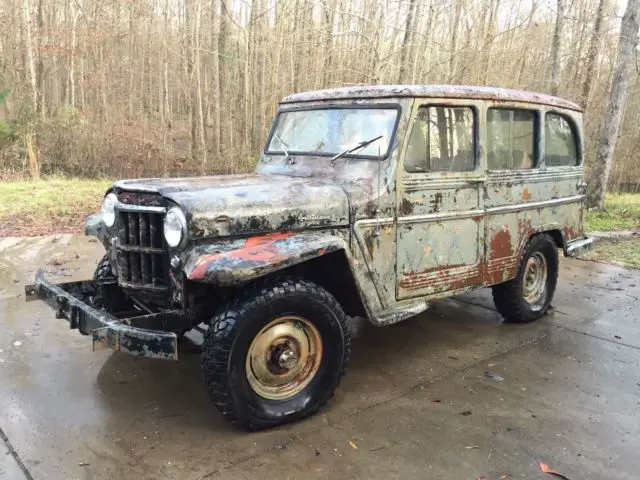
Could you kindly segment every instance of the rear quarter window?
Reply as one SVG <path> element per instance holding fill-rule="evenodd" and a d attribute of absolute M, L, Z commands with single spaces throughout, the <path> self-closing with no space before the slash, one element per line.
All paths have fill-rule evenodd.
<path fill-rule="evenodd" d="M 535 145 L 537 112 L 523 109 L 491 108 L 487 112 L 487 158 L 489 170 L 531 169 L 535 167 L 536 150 Z"/>
<path fill-rule="evenodd" d="M 546 166 L 552 167 L 567 166 L 575 166 L 579 164 L 579 158 L 577 144 L 578 140 L 574 123 L 566 117 L 556 113 L 548 113 L 545 117 L 545 147 L 544 156 Z"/>

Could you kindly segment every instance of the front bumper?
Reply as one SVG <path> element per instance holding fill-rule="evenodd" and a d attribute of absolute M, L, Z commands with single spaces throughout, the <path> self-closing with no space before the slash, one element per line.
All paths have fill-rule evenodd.
<path fill-rule="evenodd" d="M 584 237 L 586 238 L 577 239 L 567 243 L 566 250 L 566 256 L 578 256 L 587 251 L 591 249 L 593 245 L 593 238 Z"/>
<path fill-rule="evenodd" d="M 52 284 L 44 278 L 44 272 L 40 270 L 36 273 L 35 284 L 25 286 L 26 301 L 41 299 L 56 310 L 56 318 L 66 318 L 71 329 L 78 329 L 82 334 L 93 336 L 93 351 L 103 350 L 107 348 L 135 355 L 159 359 L 178 360 L 177 336 L 175 332 L 184 328 L 186 320 L 180 311 L 172 310 L 154 314 L 119 318 L 104 311 L 97 310 L 88 304 L 89 297 L 96 292 L 94 282 L 90 281 L 71 282 L 60 284 Z"/>

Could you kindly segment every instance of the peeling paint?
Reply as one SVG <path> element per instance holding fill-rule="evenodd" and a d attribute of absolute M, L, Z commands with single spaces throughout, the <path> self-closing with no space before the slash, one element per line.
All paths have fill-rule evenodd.
<path fill-rule="evenodd" d="M 291 95 L 283 99 L 282 103 L 296 103 L 342 99 L 390 98 L 397 97 L 418 97 L 437 98 L 442 100 L 451 99 L 470 99 L 523 102 L 527 103 L 549 105 L 577 111 L 582 111 L 580 106 L 570 101 L 540 93 L 501 88 L 477 86 L 455 85 L 365 85 L 305 92 Z"/>
<path fill-rule="evenodd" d="M 583 204 L 578 191 L 583 167 L 548 169 L 541 158 L 541 168 L 486 171 L 487 155 L 483 139 L 477 147 L 477 167 L 475 171 L 405 172 L 402 158 L 417 108 L 429 97 L 444 105 L 466 105 L 482 111 L 492 106 L 546 109 L 549 105 L 562 110 L 582 130 L 582 118 L 579 106 L 565 100 L 532 92 L 473 86 L 359 86 L 291 95 L 282 101 L 282 109 L 344 105 L 391 106 L 401 112 L 388 154 L 375 158 L 341 158 L 334 162 L 322 155 L 296 155 L 294 163 L 285 155 L 263 153 L 254 174 L 125 180 L 112 185 L 119 201 L 117 212 L 135 212 L 119 216 L 116 226 L 108 230 L 97 216 L 89 220 L 86 232 L 99 238 L 107 249 L 119 286 L 146 305 L 165 311 L 176 306 L 186 310 L 184 299 L 192 286 L 209 289 L 214 297 L 217 286 L 230 291 L 248 282 L 342 250 L 368 317 L 376 325 L 386 325 L 423 311 L 433 299 L 510 280 L 517 274 L 521 253 L 529 238 L 537 232 L 552 232 L 567 241 L 583 238 Z M 162 222 L 167 209 L 178 205 L 186 216 L 186 238 L 178 248 L 169 250 L 162 237 Z M 118 344 L 123 349 L 120 337 L 95 335 L 95 348 Z M 478 138 L 485 139 L 486 119 L 482 114 L 477 118 Z M 149 321 L 160 322 L 159 318 L 150 316 Z"/>
<path fill-rule="evenodd" d="M 241 239 L 227 244 L 221 250 L 219 245 L 203 245 L 192 250 L 186 258 L 184 270 L 188 280 L 223 285 L 233 285 L 250 280 L 338 250 L 347 250 L 347 246 L 340 236 L 317 232 L 280 232 Z"/>
<path fill-rule="evenodd" d="M 490 243 L 490 258 L 493 259 L 508 257 L 513 254 L 513 249 L 511 241 L 511 233 L 506 229 L 505 229 L 498 232 L 492 239 Z"/>

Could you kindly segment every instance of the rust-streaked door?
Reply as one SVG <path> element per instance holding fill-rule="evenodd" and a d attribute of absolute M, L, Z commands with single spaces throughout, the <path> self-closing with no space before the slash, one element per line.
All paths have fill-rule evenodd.
<path fill-rule="evenodd" d="M 448 101 L 447 105 L 429 104 L 419 106 L 413 111 L 414 121 L 405 151 L 404 164 L 399 167 L 397 214 L 397 257 L 396 268 L 397 278 L 396 297 L 400 299 L 451 292 L 456 294 L 466 287 L 482 283 L 481 265 L 484 258 L 484 172 L 481 166 L 478 129 L 480 110 L 473 105 Z"/>

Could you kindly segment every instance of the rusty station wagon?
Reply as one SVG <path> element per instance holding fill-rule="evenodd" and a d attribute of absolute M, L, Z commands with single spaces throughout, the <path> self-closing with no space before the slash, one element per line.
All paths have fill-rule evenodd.
<path fill-rule="evenodd" d="M 207 388 L 214 405 L 232 422 L 253 431 L 312 415 L 331 398 L 344 373 L 350 354 L 348 316 L 365 316 L 373 325 L 386 326 L 423 312 L 431 301 L 481 287 L 492 287 L 496 307 L 506 322 L 525 323 L 541 317 L 551 304 L 558 276 L 558 249 L 568 256 L 591 246 L 583 231 L 584 203 L 582 113 L 578 104 L 537 93 L 483 87 L 427 86 L 366 86 L 293 94 L 282 101 L 254 174 L 187 178 L 160 178 L 117 181 L 106 193 L 101 214 L 88 218 L 86 233 L 97 237 L 107 250 L 91 281 L 52 284 L 38 271 L 35 284 L 25 287 L 29 297 L 44 299 L 74 329 L 92 337 L 94 349 L 107 348 L 154 358 L 177 359 L 179 339 L 194 327 L 203 333 L 202 365 Z"/>

